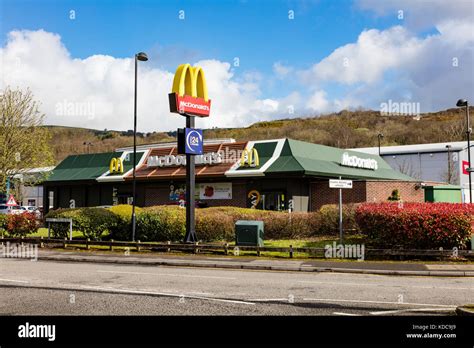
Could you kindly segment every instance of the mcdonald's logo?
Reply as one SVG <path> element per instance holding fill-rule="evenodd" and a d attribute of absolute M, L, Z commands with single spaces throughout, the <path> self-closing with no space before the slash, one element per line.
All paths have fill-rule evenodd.
<path fill-rule="evenodd" d="M 112 158 L 110 162 L 109 168 L 109 172 L 112 174 L 119 174 L 117 173 L 123 174 L 124 170 L 123 161 L 121 158 Z"/>
<path fill-rule="evenodd" d="M 170 112 L 194 116 L 206 117 L 210 115 L 211 100 L 209 100 L 205 76 L 203 70 L 199 67 L 191 67 L 190 64 L 182 64 L 177 69 L 174 76 L 172 91 L 169 95 L 170 108 Z"/>
<path fill-rule="evenodd" d="M 257 150 L 254 148 L 250 149 L 244 149 L 241 156 L 240 162 L 240 166 L 243 167 L 258 167 L 259 165 L 259 156 Z"/>

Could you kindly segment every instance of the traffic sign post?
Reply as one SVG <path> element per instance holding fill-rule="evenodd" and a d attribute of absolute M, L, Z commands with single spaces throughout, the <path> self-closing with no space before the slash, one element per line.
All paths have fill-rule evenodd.
<path fill-rule="evenodd" d="M 16 206 L 18 205 L 13 195 L 10 195 L 8 200 L 6 204 L 8 206 Z"/>
<path fill-rule="evenodd" d="M 342 202 L 342 189 L 352 189 L 353 185 L 353 181 L 351 180 L 343 180 L 340 176 L 339 179 L 330 179 L 329 182 L 329 187 L 332 188 L 338 188 L 339 190 L 339 227 L 340 243 L 343 244 L 343 223 Z"/>

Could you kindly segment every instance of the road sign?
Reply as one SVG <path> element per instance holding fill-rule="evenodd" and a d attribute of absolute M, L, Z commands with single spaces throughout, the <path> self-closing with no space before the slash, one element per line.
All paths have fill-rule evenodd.
<path fill-rule="evenodd" d="M 342 180 L 330 179 L 329 182 L 329 187 L 332 188 L 348 189 L 352 189 L 353 185 L 353 181 L 351 180 Z"/>
<path fill-rule="evenodd" d="M 198 155 L 202 155 L 203 153 L 203 133 L 201 129 L 185 128 L 185 153 L 187 154 Z"/>
<path fill-rule="evenodd" d="M 16 206 L 18 205 L 13 195 L 10 195 L 10 196 L 6 204 L 8 206 Z"/>

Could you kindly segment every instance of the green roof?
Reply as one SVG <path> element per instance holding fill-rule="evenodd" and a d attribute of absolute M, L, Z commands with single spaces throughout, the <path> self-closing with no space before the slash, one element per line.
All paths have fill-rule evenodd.
<path fill-rule="evenodd" d="M 393 180 L 414 181 L 415 179 L 394 170 L 379 156 L 373 155 L 321 145 L 304 142 L 290 139 L 286 139 L 280 156 L 265 172 L 265 174 L 287 174 L 292 173 L 323 177 L 338 177 L 358 179 L 382 179 Z M 378 169 L 375 170 L 349 167 L 340 165 L 342 156 L 345 152 L 363 158 L 373 159 L 377 161 Z"/>
<path fill-rule="evenodd" d="M 109 153 L 88 154 L 82 155 L 72 155 L 63 160 L 52 172 L 52 174 L 48 177 L 47 182 L 60 181 L 94 180 L 109 170 L 109 165 L 112 158 L 116 158 L 121 156 L 123 152 L 111 152 Z"/>

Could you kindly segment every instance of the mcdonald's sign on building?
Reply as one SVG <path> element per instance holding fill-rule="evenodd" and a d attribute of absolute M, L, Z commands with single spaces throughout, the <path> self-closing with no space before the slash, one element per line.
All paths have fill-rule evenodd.
<path fill-rule="evenodd" d="M 205 76 L 203 70 L 199 67 L 191 67 L 190 64 L 183 64 L 178 67 L 174 76 L 172 91 L 169 95 L 170 112 L 193 116 L 204 117 L 208 117 L 210 113 L 211 100 L 209 100 Z"/>

